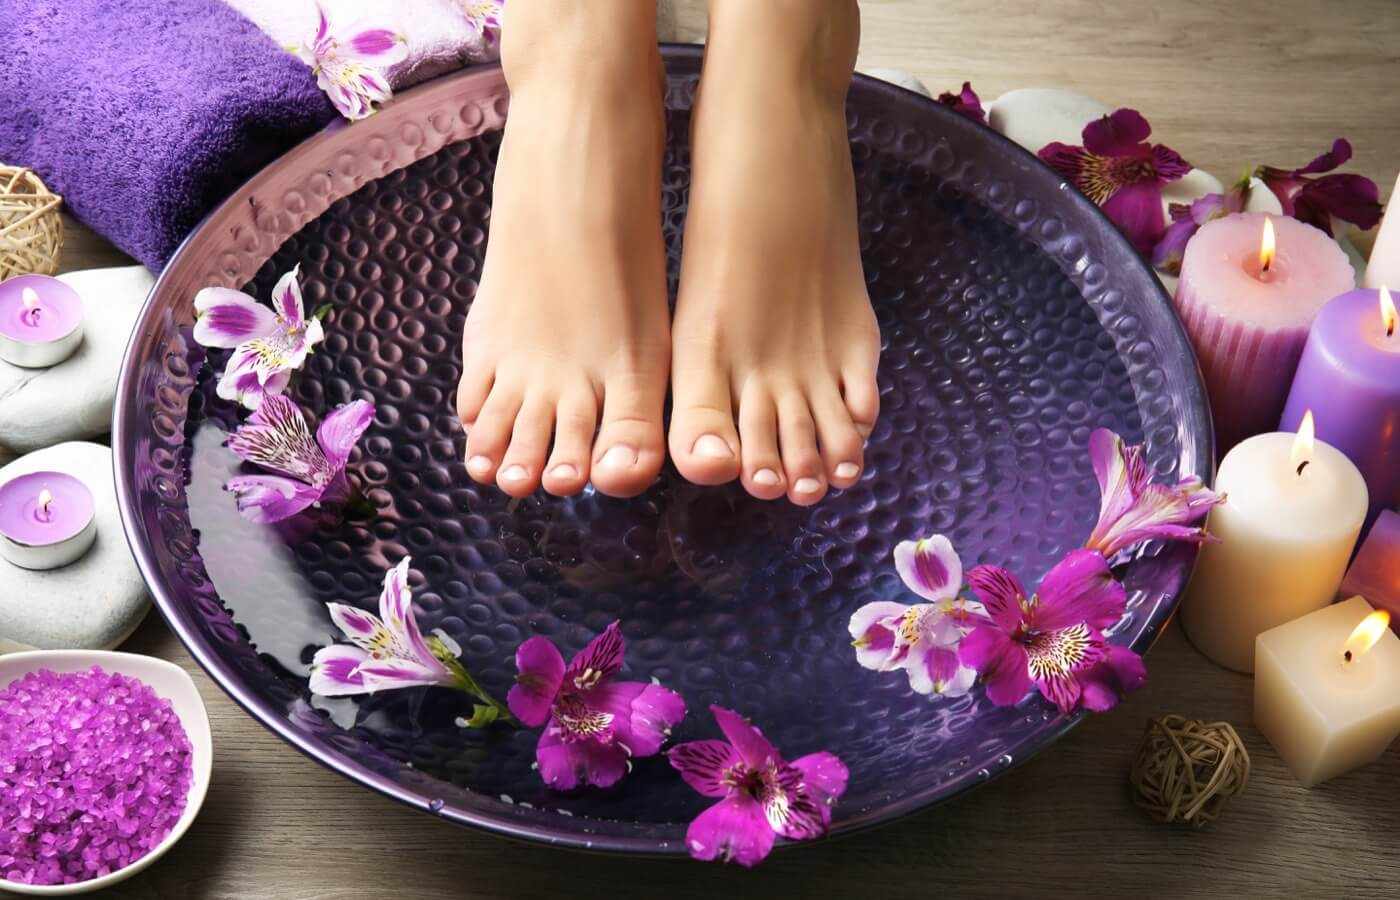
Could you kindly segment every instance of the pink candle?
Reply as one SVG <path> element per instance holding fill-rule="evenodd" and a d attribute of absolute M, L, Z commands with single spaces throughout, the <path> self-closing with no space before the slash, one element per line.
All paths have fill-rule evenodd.
<path fill-rule="evenodd" d="M 55 365 L 71 356 L 82 340 L 83 303 L 76 291 L 58 279 L 42 275 L 23 275 L 0 282 L 0 359 L 20 367 L 41 368 Z"/>
<path fill-rule="evenodd" d="M 1400 632 L 1400 513 L 1388 510 L 1381 513 L 1347 572 L 1339 593 L 1340 597 L 1363 596 L 1374 607 L 1391 612 L 1391 628 Z"/>
<path fill-rule="evenodd" d="M 28 569 L 50 569 L 69 564 L 87 552 L 96 536 L 94 497 L 82 481 L 65 473 L 41 471 L 19 475 L 0 485 L 0 554 L 14 564 Z"/>
<path fill-rule="evenodd" d="M 1197 233 L 1185 250 L 1176 303 L 1199 359 L 1214 413 L 1219 452 L 1223 454 L 1245 437 L 1275 430 L 1312 321 L 1326 301 L 1354 287 L 1354 273 L 1343 250 L 1322 231 L 1293 219 L 1245 212 L 1212 221 Z"/>

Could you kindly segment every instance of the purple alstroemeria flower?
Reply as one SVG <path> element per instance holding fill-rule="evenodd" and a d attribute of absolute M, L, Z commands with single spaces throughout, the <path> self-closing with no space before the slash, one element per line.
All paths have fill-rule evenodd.
<path fill-rule="evenodd" d="M 496 40 L 502 25 L 503 8 L 505 0 L 460 0 L 460 7 L 468 23 L 480 34 L 488 45 Z"/>
<path fill-rule="evenodd" d="M 224 487 L 236 495 L 239 510 L 247 519 L 266 524 L 279 522 L 320 503 L 345 501 L 351 493 L 344 473 L 351 451 L 374 417 L 375 405 L 363 400 L 352 401 L 328 414 L 313 437 L 299 406 L 283 395 L 268 396 L 259 408 L 227 439 L 227 447 L 243 460 L 279 474 L 257 474 L 233 477 Z"/>
<path fill-rule="evenodd" d="M 410 558 L 406 557 L 386 573 L 379 601 L 379 615 L 340 603 L 328 603 L 331 619 L 352 644 L 336 644 L 318 650 L 313 659 L 309 684 L 311 692 L 324 696 L 347 696 L 417 686 L 439 686 L 464 691 L 480 701 L 471 720 L 458 723 L 479 726 L 509 716 L 504 707 L 481 688 L 460 662 L 461 646 L 439 628 L 425 637 L 419 628 L 412 605 L 412 596 L 408 581 Z"/>
<path fill-rule="evenodd" d="M 323 6 L 317 2 L 318 23 L 313 36 L 290 50 L 313 69 L 319 86 L 344 117 L 351 120 L 363 119 L 374 112 L 374 103 L 389 100 L 392 94 L 386 71 L 407 57 L 407 45 L 403 36 L 389 28 L 354 23 L 342 29 L 333 29 Z"/>
<path fill-rule="evenodd" d="M 1352 149 L 1347 140 L 1338 138 L 1330 150 L 1300 169 L 1286 170 L 1270 166 L 1259 166 L 1255 173 L 1278 198 L 1284 214 L 1317 227 L 1329 235 L 1333 235 L 1333 219 L 1349 222 L 1362 230 L 1369 230 L 1379 222 L 1383 212 L 1377 185 L 1370 179 L 1354 174 L 1333 174 L 1314 178 L 1310 176 L 1333 171 L 1351 159 Z"/>
<path fill-rule="evenodd" d="M 574 657 L 567 667 L 554 644 L 542 636 L 531 637 L 516 650 L 517 682 L 506 697 L 510 709 L 523 724 L 531 727 L 546 726 L 535 751 L 538 767 L 545 783 L 555 790 L 571 790 L 581 783 L 605 788 L 619 781 L 630 768 L 630 759 L 655 755 L 686 711 L 681 696 L 657 684 L 611 680 L 623 665 L 624 645 L 619 623 L 614 622 Z"/>
<path fill-rule="evenodd" d="M 979 97 L 972 88 L 969 82 L 964 82 L 960 93 L 944 92 L 938 96 L 937 102 L 951 108 L 957 113 L 981 124 L 986 124 L 986 114 Z"/>
<path fill-rule="evenodd" d="M 767 857 L 778 834 L 795 841 L 819 837 L 829 829 L 832 806 L 845 791 L 850 773 L 839 758 L 828 752 L 816 752 L 787 763 L 761 732 L 736 712 L 717 706 L 709 707 L 726 740 L 703 740 L 678 745 L 668 752 L 669 761 L 687 783 L 703 796 L 722 799 L 695 819 L 687 829 L 686 844 L 691 856 L 697 859 L 731 861 L 750 868 Z"/>
<path fill-rule="evenodd" d="M 1200 523 L 1210 509 L 1225 499 L 1204 486 L 1196 476 L 1185 477 L 1173 485 L 1154 483 L 1141 445 L 1126 446 L 1120 436 L 1108 429 L 1097 429 L 1089 437 L 1089 456 L 1102 493 L 1099 519 L 1084 546 L 1110 560 L 1121 551 L 1151 539 L 1179 540 L 1201 542 L 1212 540 Z"/>
<path fill-rule="evenodd" d="M 1187 244 L 1199 229 L 1212 220 L 1243 210 L 1248 202 L 1251 189 L 1250 181 L 1246 179 L 1232 186 L 1225 194 L 1207 194 L 1188 204 L 1171 204 L 1170 210 L 1172 221 L 1153 250 L 1151 260 L 1155 268 L 1173 275 L 1179 275 Z"/>
<path fill-rule="evenodd" d="M 1054 142 L 1039 150 L 1039 157 L 1073 184 L 1104 211 L 1142 255 L 1149 256 L 1166 229 L 1161 200 L 1163 186 L 1182 177 L 1190 171 L 1191 165 L 1174 151 L 1160 144 L 1147 144 L 1152 128 L 1136 110 L 1121 109 L 1090 123 L 1083 130 L 1084 146 L 1072 146 Z"/>
<path fill-rule="evenodd" d="M 265 306 L 246 294 L 226 288 L 210 287 L 201 290 L 194 299 L 197 317 L 192 336 L 196 342 L 207 347 L 233 349 L 233 353 L 217 386 L 217 396 L 240 403 L 249 409 L 257 409 L 265 396 L 281 394 L 289 383 L 291 373 L 301 367 L 312 348 L 324 338 L 323 328 L 318 318 L 306 318 L 299 280 L 299 266 L 279 278 L 272 292 L 272 307 Z"/>
<path fill-rule="evenodd" d="M 1113 577 L 1104 558 L 1095 551 L 1073 550 L 1042 579 L 1038 593 L 1030 596 L 1012 573 L 995 566 L 980 565 L 969 572 L 969 580 L 990 614 L 991 623 L 974 629 L 962 642 L 959 653 L 963 663 L 977 670 L 985 681 L 987 697 L 997 706 L 1017 705 L 1033 687 L 1066 714 L 1081 706 L 1097 712 L 1111 709 L 1124 694 L 1141 686 L 1147 676 L 1141 658 L 1129 649 L 1107 643 L 1103 631 L 1121 618 L 1126 604 L 1125 590 Z"/>
<path fill-rule="evenodd" d="M 928 602 L 911 605 L 879 600 L 862 606 L 852 616 L 848 625 L 859 665 L 877 671 L 906 670 L 911 688 L 919 694 L 955 697 L 968 693 L 977 673 L 959 663 L 956 644 L 977 625 L 987 621 L 982 605 L 959 595 L 962 587 L 962 564 L 948 539 L 940 534 L 916 541 L 902 541 L 894 550 L 894 565 L 907 588 Z"/>

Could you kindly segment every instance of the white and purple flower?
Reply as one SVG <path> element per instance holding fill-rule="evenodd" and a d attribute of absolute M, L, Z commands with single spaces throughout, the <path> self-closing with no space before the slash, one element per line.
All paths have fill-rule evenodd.
<path fill-rule="evenodd" d="M 570 790 L 582 784 L 608 788 L 622 778 L 630 768 L 630 759 L 656 755 L 672 729 L 685 716 L 685 703 L 678 694 L 657 684 L 611 680 L 623 666 L 624 644 L 619 624 L 615 621 L 576 655 L 566 668 L 562 655 L 552 642 L 541 636 L 532 637 L 517 648 L 517 682 L 506 697 L 510 710 L 527 727 L 545 726 L 537 746 L 536 757 L 541 777 L 553 790 Z"/>
<path fill-rule="evenodd" d="M 505 0 L 460 0 L 460 8 L 469 25 L 479 34 L 487 44 L 495 42 L 502 26 L 503 9 Z"/>
<path fill-rule="evenodd" d="M 387 101 L 393 95 L 386 71 L 407 57 L 407 45 L 403 36 L 390 28 L 355 23 L 343 28 L 333 28 L 323 6 L 317 2 L 318 21 L 315 32 L 300 45 L 289 49 L 313 70 L 319 86 L 345 118 L 352 120 L 362 119 L 374 113 L 374 103 Z"/>
<path fill-rule="evenodd" d="M 264 524 L 277 523 L 322 502 L 341 502 L 350 498 L 350 488 L 344 473 L 352 450 L 373 419 L 374 404 L 359 399 L 329 412 L 313 437 L 298 405 L 283 395 L 268 396 L 259 408 L 226 441 L 230 450 L 243 460 L 276 473 L 235 476 L 224 487 L 235 494 L 239 510 L 247 519 Z"/>
<path fill-rule="evenodd" d="M 226 288 L 206 287 L 195 296 L 194 304 L 198 315 L 193 332 L 194 341 L 206 347 L 233 349 L 233 353 L 217 386 L 217 396 L 240 403 L 249 409 L 257 409 L 265 397 L 282 393 L 289 383 L 291 373 L 302 366 L 309 352 L 325 336 L 318 318 L 306 316 L 297 267 L 282 276 L 273 289 L 271 307 L 265 306 L 246 294 Z"/>
<path fill-rule="evenodd" d="M 834 804 L 845 791 L 850 774 L 841 759 L 828 752 L 816 752 L 787 763 L 761 731 L 734 711 L 711 705 L 713 716 L 727 740 L 703 740 L 678 745 L 667 752 L 671 764 L 697 793 L 721 800 L 697 817 L 687 829 L 686 846 L 695 859 L 732 861 L 749 868 L 766 858 L 779 835 L 795 841 L 816 838 L 828 831 Z"/>

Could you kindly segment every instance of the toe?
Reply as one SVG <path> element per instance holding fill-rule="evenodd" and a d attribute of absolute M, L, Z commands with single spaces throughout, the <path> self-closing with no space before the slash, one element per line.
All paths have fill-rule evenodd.
<path fill-rule="evenodd" d="M 759 499 L 771 500 L 783 496 L 787 487 L 778 442 L 778 415 L 772 398 L 766 389 L 756 386 L 745 386 L 740 399 L 738 416 L 739 424 L 742 470 L 741 480 L 746 490 Z"/>
<path fill-rule="evenodd" d="M 735 426 L 729 386 L 718 366 L 707 365 L 689 370 L 676 372 L 669 439 L 671 457 L 677 469 L 687 480 L 699 485 L 719 485 L 733 480 L 740 472 L 740 442 Z"/>
<path fill-rule="evenodd" d="M 518 389 L 498 382 L 493 388 L 469 430 L 466 443 L 466 468 L 472 478 L 482 484 L 493 484 L 501 460 L 510 442 L 516 416 L 521 407 L 522 395 Z"/>
<path fill-rule="evenodd" d="M 827 482 L 822 461 L 818 451 L 815 424 L 806 399 L 799 391 L 794 389 L 782 392 L 777 403 L 780 445 L 788 496 L 793 503 L 803 506 L 811 505 L 823 497 L 827 489 Z"/>
<path fill-rule="evenodd" d="M 664 444 L 662 432 L 662 409 L 666 381 L 663 370 L 659 375 L 626 374 L 613 377 L 605 382 L 602 421 L 591 456 L 592 481 L 598 490 L 611 496 L 628 497 L 641 493 L 656 479 L 664 460 Z"/>
<path fill-rule="evenodd" d="M 484 403 L 490 393 L 494 378 L 494 367 L 481 364 L 469 364 L 465 368 L 457 392 L 456 403 L 459 420 L 466 426 L 470 426 L 478 420 Z"/>
<path fill-rule="evenodd" d="M 581 387 L 566 393 L 560 400 L 556 415 L 554 446 L 543 476 L 543 485 L 549 493 L 559 496 L 568 496 L 578 493 L 587 482 L 590 470 L 589 457 L 597 422 L 598 405 L 596 396 L 587 388 Z"/>
<path fill-rule="evenodd" d="M 537 394 L 527 398 L 516 417 L 509 444 L 496 473 L 496 484 L 506 493 L 514 497 L 526 497 L 539 486 L 554 427 L 554 403 L 551 397 Z"/>
<path fill-rule="evenodd" d="M 878 417 L 880 404 L 878 385 L 876 379 L 876 366 L 874 361 L 862 361 L 846 368 L 842 374 L 842 396 L 852 422 L 862 437 L 867 438 L 871 433 Z"/>
<path fill-rule="evenodd" d="M 811 389 L 809 398 L 825 470 L 832 486 L 846 489 L 857 482 L 863 467 L 864 438 L 858 430 L 834 383 L 827 382 Z"/>

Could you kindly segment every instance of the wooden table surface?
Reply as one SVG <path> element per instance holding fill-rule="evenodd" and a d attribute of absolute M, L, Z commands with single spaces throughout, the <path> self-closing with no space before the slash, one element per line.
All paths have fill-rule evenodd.
<path fill-rule="evenodd" d="M 173 659 L 192 672 L 210 708 L 216 749 L 214 782 L 200 819 L 167 858 L 114 893 L 124 896 L 278 898 L 487 897 L 866 896 L 902 897 L 1047 893 L 1131 894 L 1393 894 L 1400 879 L 1400 753 L 1310 791 L 1299 786 L 1251 724 L 1251 680 L 1218 669 L 1194 651 L 1174 625 L 1148 657 L 1149 685 L 1111 714 L 1096 718 L 1038 757 L 971 795 L 886 827 L 816 846 L 778 853 L 756 872 L 681 862 L 627 860 L 526 846 L 447 825 L 360 788 L 291 750 L 236 707 L 198 668 L 154 613 L 124 649 Z M 1299 166 L 1343 135 L 1357 148 L 1353 167 L 1390 189 L 1400 158 L 1400 5 L 1393 0 L 1247 0 L 1162 3 L 1098 0 L 866 0 L 861 65 L 905 67 L 938 92 L 969 78 L 985 100 L 1018 86 L 1059 85 L 1142 110 L 1167 144 L 1227 181 L 1256 161 Z M 1251 783 L 1217 826 L 1199 833 L 1149 823 L 1130 803 L 1125 774 L 1147 718 L 1169 711 L 1238 725 L 1255 763 Z M 65 269 L 122 263 L 122 254 L 70 220 Z M 677 38 L 703 39 L 702 2 L 682 0 L 673 16 Z"/>

